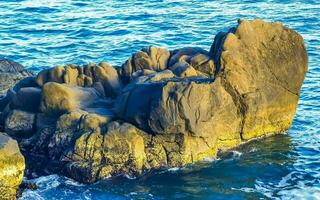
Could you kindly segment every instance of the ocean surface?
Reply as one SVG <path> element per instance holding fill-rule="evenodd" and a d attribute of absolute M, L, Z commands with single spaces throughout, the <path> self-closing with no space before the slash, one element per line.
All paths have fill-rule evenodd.
<path fill-rule="evenodd" d="M 180 169 L 176 168 L 148 173 L 144 176 L 134 179 L 119 177 L 89 185 L 84 185 L 67 178 L 56 175 L 41 177 L 33 180 L 40 188 L 35 191 L 26 190 L 20 198 L 24 200 L 45 199 L 59 199 L 63 200 L 84 199 L 227 199 L 320 199 L 320 16 L 320 0 L 242 0 L 218 0 L 214 1 L 204 0 L 151 0 L 147 1 L 101 0 L 21 0 L 17 1 L 7 0 L 0 0 L 0 57 L 12 59 L 35 71 L 61 64 L 71 63 L 82 64 L 105 61 L 119 67 L 131 54 L 145 46 L 153 45 L 166 47 L 173 49 L 188 46 L 196 46 L 209 50 L 215 36 L 218 32 L 236 25 L 239 18 L 246 19 L 260 18 L 269 21 L 279 21 L 299 32 L 304 37 L 309 57 L 309 69 L 303 86 L 298 109 L 292 127 L 286 134 L 249 144 L 216 160 L 210 160 Z"/>

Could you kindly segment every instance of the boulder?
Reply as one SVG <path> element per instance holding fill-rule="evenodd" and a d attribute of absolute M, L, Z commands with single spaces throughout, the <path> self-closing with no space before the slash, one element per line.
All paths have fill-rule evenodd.
<path fill-rule="evenodd" d="M 190 77 L 194 77 L 201 76 L 201 73 L 199 73 L 189 64 L 185 62 L 183 63 L 177 63 L 173 66 L 170 68 L 176 76 L 184 78 Z"/>
<path fill-rule="evenodd" d="M 118 74 L 117 70 L 107 63 L 102 62 L 98 65 L 94 64 L 90 64 L 85 66 L 79 66 L 73 65 L 59 66 L 48 69 L 42 70 L 37 76 L 36 81 L 38 86 L 43 87 L 46 83 L 51 82 L 60 83 L 64 83 L 71 86 L 90 87 L 94 87 L 98 83 L 102 84 L 106 97 L 116 97 L 121 89 L 121 83 Z"/>
<path fill-rule="evenodd" d="M 85 132 L 100 132 L 106 125 L 111 119 L 110 117 L 96 114 L 91 114 L 84 111 L 75 111 L 62 115 L 58 120 L 56 126 L 55 132 L 48 145 L 50 157 L 59 159 L 62 153 L 67 149 L 73 146 L 76 139 L 80 137 Z"/>
<path fill-rule="evenodd" d="M 12 86 L 14 85 L 20 80 L 24 78 L 29 76 L 33 76 L 33 73 L 27 70 L 21 65 L 20 64 L 10 60 L 2 58 L 0 58 L 0 94 L 5 94 L 8 89 Z"/>
<path fill-rule="evenodd" d="M 104 101 L 104 95 L 100 93 L 94 88 L 86 88 L 77 86 L 73 86 L 66 84 L 61 84 L 54 82 L 49 82 L 43 86 L 42 93 L 41 111 L 50 115 L 60 115 L 72 111 L 79 110 L 90 110 L 90 108 L 94 108 L 100 103 Z"/>
<path fill-rule="evenodd" d="M 143 75 L 141 73 L 141 75 L 134 78 L 130 83 L 130 85 L 133 85 L 137 83 L 152 82 L 156 82 L 163 81 L 174 78 L 175 76 L 171 70 L 170 70 L 167 69 L 160 72 L 154 72 L 149 74 Z M 138 70 L 137 72 L 139 72 Z"/>
<path fill-rule="evenodd" d="M 238 113 L 237 106 L 233 101 L 232 97 L 225 89 L 222 84 L 221 78 L 218 78 L 214 83 L 209 79 L 196 80 L 172 81 L 137 84 L 128 88 L 117 102 L 116 106 L 116 110 L 118 117 L 135 125 L 146 132 L 153 134 L 184 134 L 207 138 L 212 140 L 222 133 L 226 141 L 229 134 L 232 141 L 234 139 L 240 140 L 240 117 Z M 224 123 L 229 123 L 228 127 L 223 126 Z"/>
<path fill-rule="evenodd" d="M 202 76 L 210 78 L 214 78 L 215 72 L 215 67 L 214 60 L 209 56 L 209 52 L 200 48 L 190 47 L 185 47 L 185 48 L 174 50 L 168 64 L 169 69 L 173 71 L 177 76 L 184 77 Z"/>
<path fill-rule="evenodd" d="M 122 78 L 126 84 L 130 80 L 132 76 L 136 71 L 148 69 L 146 70 L 160 71 L 164 70 L 167 68 L 167 64 L 170 56 L 170 53 L 167 49 L 151 46 L 147 48 L 144 48 L 136 53 L 122 65 Z"/>
<path fill-rule="evenodd" d="M 30 113 L 19 110 L 14 110 L 10 112 L 5 121 L 5 132 L 12 136 L 19 138 L 25 138 L 30 136 L 34 133 L 35 123 L 35 114 Z"/>
<path fill-rule="evenodd" d="M 1 199 L 6 200 L 16 199 L 16 192 L 23 179 L 25 164 L 23 155 L 20 152 L 17 141 L 14 140 L 4 133 L 0 133 L 0 189 Z"/>
<path fill-rule="evenodd" d="M 242 126 L 241 130 L 242 138 L 246 140 L 258 137 L 265 134 L 284 131 L 290 127 L 296 110 L 301 87 L 307 70 L 308 60 L 306 49 L 304 45 L 303 38 L 296 32 L 286 27 L 279 23 L 269 23 L 259 20 L 251 21 L 239 21 L 239 25 L 233 29 L 226 35 L 221 49 L 220 64 L 220 76 L 222 77 L 225 87 L 238 105 L 242 118 Z M 215 50 L 215 47 L 210 48 Z"/>
<path fill-rule="evenodd" d="M 12 103 L 11 106 L 13 109 L 17 109 L 25 111 L 30 112 L 36 113 L 39 112 L 40 104 L 41 102 L 42 92 L 40 88 L 32 87 L 24 87 L 26 88 L 22 88 L 16 93 L 12 99 Z"/>
<path fill-rule="evenodd" d="M 20 90 L 21 89 L 27 87 L 37 87 L 37 85 L 34 77 L 26 77 L 19 80 L 17 80 L 17 81 L 14 86 L 13 84 L 12 87 L 7 89 L 6 94 L 2 96 L 0 96 L 0 111 L 2 111 L 11 103 L 13 99 L 17 94 Z"/>

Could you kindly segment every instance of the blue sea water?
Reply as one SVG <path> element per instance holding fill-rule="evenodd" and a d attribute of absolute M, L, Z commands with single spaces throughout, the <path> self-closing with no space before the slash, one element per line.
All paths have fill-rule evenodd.
<path fill-rule="evenodd" d="M 236 25 L 237 18 L 250 19 L 259 18 L 269 21 L 279 21 L 296 30 L 304 37 L 309 57 L 309 69 L 302 90 L 297 113 L 291 128 L 285 135 L 281 135 L 247 145 L 219 159 L 196 164 L 183 168 L 152 172 L 135 179 L 120 177 L 104 181 L 91 185 L 83 185 L 67 178 L 56 175 L 43 177 L 33 180 L 40 188 L 35 191 L 26 190 L 20 199 L 59 199 L 63 200 L 80 199 L 320 199 L 320 17 L 320 0 L 219 0 L 215 1 L 205 0 L 151 0 L 147 1 L 101 0 L 0 0 L 0 57 L 12 59 L 35 71 L 61 64 L 71 63 L 82 64 L 93 62 L 107 61 L 116 66 L 120 65 L 134 52 L 145 46 L 153 45 L 167 47 L 171 49 L 188 46 L 196 46 L 209 49 L 216 33 Z"/>

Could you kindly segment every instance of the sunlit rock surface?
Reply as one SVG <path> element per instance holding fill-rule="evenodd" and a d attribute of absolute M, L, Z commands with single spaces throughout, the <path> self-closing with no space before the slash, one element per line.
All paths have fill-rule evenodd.
<path fill-rule="evenodd" d="M 11 200 L 16 198 L 16 193 L 17 189 L 21 183 L 23 178 L 25 166 L 24 158 L 19 149 L 17 141 L 16 141 L 11 138 L 6 134 L 0 132 L 0 189 L 1 199 L 7 200 Z"/>
<path fill-rule="evenodd" d="M 92 182 L 115 175 L 137 176 L 150 169 L 181 166 L 199 161 L 209 157 L 215 157 L 218 151 L 231 148 L 253 139 L 285 131 L 290 127 L 295 113 L 301 88 L 307 69 L 307 56 L 302 37 L 294 31 L 278 23 L 269 23 L 258 20 L 252 21 L 239 21 L 239 25 L 224 33 L 218 33 L 209 51 L 194 47 L 188 47 L 172 51 L 156 47 L 148 47 L 134 54 L 123 64 L 122 68 L 114 68 L 107 63 L 93 64 L 85 66 L 66 65 L 44 70 L 28 81 L 18 83 L 14 89 L 9 90 L 1 112 L 1 123 L 12 137 L 19 138 L 20 146 L 29 159 L 36 159 L 47 164 L 42 170 L 50 173 L 55 172 L 64 174 L 82 182 Z M 31 118 L 20 118 L 29 121 L 21 126 L 17 117 L 17 113 L 34 116 L 35 122 L 30 124 Z M 27 100 L 19 101 L 22 95 L 32 99 L 32 103 Z M 33 130 L 30 134 L 21 134 L 24 129 Z"/>

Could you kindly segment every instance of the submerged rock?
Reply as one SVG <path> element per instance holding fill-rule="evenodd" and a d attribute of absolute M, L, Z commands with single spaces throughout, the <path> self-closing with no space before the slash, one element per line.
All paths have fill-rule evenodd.
<path fill-rule="evenodd" d="M 17 141 L 14 140 L 4 133 L 0 133 L 0 189 L 1 199 L 8 200 L 15 199 L 17 190 L 22 181 L 25 167 L 24 158 L 20 152 Z"/>
<path fill-rule="evenodd" d="M 209 52 L 200 48 L 184 48 L 172 51 L 156 47 L 143 48 L 124 63 L 122 69 L 116 69 L 106 63 L 92 64 L 82 67 L 71 65 L 57 67 L 39 72 L 36 87 L 29 84 L 21 84 L 8 92 L 6 105 L 0 116 L 6 123 L 6 132 L 11 133 L 18 129 L 24 133 L 33 130 L 30 136 L 19 141 L 27 157 L 45 158 L 44 162 L 49 163 L 47 171 L 64 174 L 82 182 L 92 182 L 112 176 L 121 175 L 137 176 L 148 170 L 163 167 L 176 167 L 199 161 L 209 157 L 215 157 L 218 151 L 229 149 L 253 139 L 266 136 L 287 130 L 291 125 L 297 105 L 301 87 L 307 68 L 307 56 L 302 37 L 294 31 L 278 23 L 269 23 L 259 20 L 239 21 L 238 26 L 217 35 Z M 14 117 L 16 112 L 25 114 L 20 116 L 36 116 L 35 122 L 29 118 L 22 118 L 16 122 L 18 118 Z M 17 111 L 12 109 L 20 109 L 24 111 Z"/>

